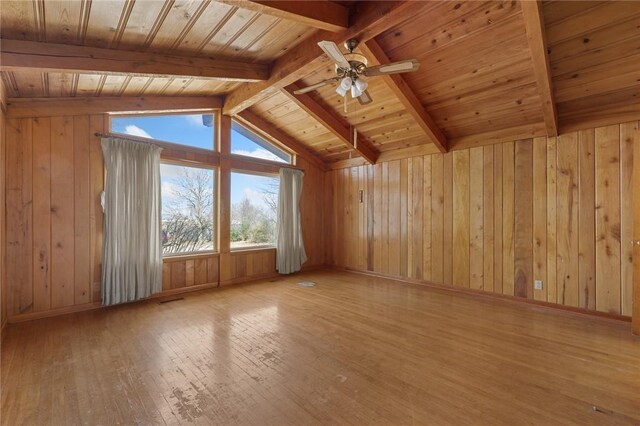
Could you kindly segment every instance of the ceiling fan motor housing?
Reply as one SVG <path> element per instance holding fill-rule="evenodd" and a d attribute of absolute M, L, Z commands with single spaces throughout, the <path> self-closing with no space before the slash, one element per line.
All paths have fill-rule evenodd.
<path fill-rule="evenodd" d="M 344 55 L 347 60 L 352 67 L 349 69 L 342 68 L 337 65 L 335 66 L 336 72 L 339 77 L 349 76 L 354 77 L 362 73 L 367 66 L 367 59 L 363 55 L 355 53 L 349 53 Z"/>

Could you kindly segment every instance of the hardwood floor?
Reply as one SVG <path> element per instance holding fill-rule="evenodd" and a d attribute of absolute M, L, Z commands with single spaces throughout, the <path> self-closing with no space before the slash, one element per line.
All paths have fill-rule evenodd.
<path fill-rule="evenodd" d="M 189 294 L 182 300 L 166 303 L 148 302 L 12 325 L 2 345 L 2 424 L 297 424 L 483 424 L 492 425 L 541 424 L 640 424 L 640 339 L 632 337 L 628 323 L 562 312 L 545 308 L 466 295 L 343 272 L 323 271 L 293 277 Z M 317 280 L 318 286 L 303 289 L 295 284 L 302 279 Z"/>

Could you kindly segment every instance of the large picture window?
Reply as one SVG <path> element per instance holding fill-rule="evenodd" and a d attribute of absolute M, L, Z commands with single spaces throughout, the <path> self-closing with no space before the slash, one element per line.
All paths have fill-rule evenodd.
<path fill-rule="evenodd" d="M 214 150 L 214 116 L 211 112 L 202 114 L 183 114 L 133 115 L 111 116 L 111 133 L 134 136 L 140 138 L 150 139 L 210 150 Z"/>
<path fill-rule="evenodd" d="M 279 182 L 278 176 L 267 176 L 236 172 L 231 172 L 231 224 L 230 231 L 231 249 L 237 249 L 274 246 L 276 242 L 276 228 Z"/>
<path fill-rule="evenodd" d="M 231 153 L 255 158 L 264 159 L 277 162 L 291 163 L 292 159 L 291 155 L 265 139 L 248 129 L 234 120 L 231 129 Z"/>
<path fill-rule="evenodd" d="M 169 164 L 161 164 L 162 197 L 162 232 L 163 254 L 171 255 L 215 250 L 216 233 L 215 218 L 216 200 L 215 195 L 215 170 Z"/>

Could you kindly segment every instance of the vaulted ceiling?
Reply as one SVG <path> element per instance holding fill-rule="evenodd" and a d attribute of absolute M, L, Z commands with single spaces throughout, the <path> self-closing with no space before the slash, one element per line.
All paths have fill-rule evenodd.
<path fill-rule="evenodd" d="M 2 79 L 8 98 L 175 96 L 226 96 L 224 112 L 255 121 L 296 140 L 327 163 L 357 157 L 369 162 L 401 153 L 426 153 L 500 140 L 543 135 L 640 117 L 640 2 L 586 1 L 520 2 L 516 1 L 332 2 L 197 1 L 170 0 L 55 1 L 2 1 Z M 401 75 L 369 78 L 369 91 L 375 102 L 365 106 L 349 98 L 346 107 L 332 84 L 303 96 L 291 94 L 294 89 L 334 76 L 333 65 L 315 43 L 326 39 L 340 44 L 352 36 L 362 41 L 358 49 L 372 64 L 414 58 L 421 63 L 418 71 Z"/>

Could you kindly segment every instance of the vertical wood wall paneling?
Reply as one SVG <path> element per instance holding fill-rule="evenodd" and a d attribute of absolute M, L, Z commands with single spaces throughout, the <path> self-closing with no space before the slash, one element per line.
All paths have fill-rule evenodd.
<path fill-rule="evenodd" d="M 411 200 L 410 207 L 412 215 L 412 226 L 408 231 L 411 238 L 411 256 L 412 266 L 409 272 L 409 276 L 416 279 L 423 279 L 423 260 L 426 256 L 423 255 L 424 243 L 423 239 L 424 219 L 424 203 L 426 199 L 424 196 L 424 178 L 423 157 L 417 157 L 409 160 L 412 162 L 411 189 Z"/>
<path fill-rule="evenodd" d="M 494 145 L 494 192 L 495 196 L 494 200 L 494 282 L 493 291 L 502 295 L 503 289 L 503 206 L 503 194 L 504 190 L 503 185 L 503 145 Z"/>
<path fill-rule="evenodd" d="M 634 334 L 640 335 L 640 244 L 637 244 L 640 240 L 640 144 L 638 140 L 640 137 L 637 127 L 640 123 L 636 122 L 636 128 L 633 146 L 633 157 L 634 169 L 632 179 L 632 185 L 634 189 L 632 200 L 627 200 L 624 205 L 628 208 L 632 206 L 633 212 L 633 289 L 632 314 L 632 329 Z"/>
<path fill-rule="evenodd" d="M 387 216 L 383 214 L 382 208 L 383 202 L 382 179 L 382 165 L 378 163 L 379 164 L 374 165 L 374 191 L 373 200 L 374 204 L 373 208 L 374 244 L 373 250 L 374 254 L 372 271 L 382 271 L 382 248 L 383 244 L 382 225 L 383 219 Z M 332 214 L 333 217 L 337 216 L 336 214 Z M 331 185 L 335 184 L 331 181 Z M 335 172 L 331 174 L 335 175 Z M 337 191 L 337 187 L 334 187 Z M 334 207 L 334 213 L 336 211 Z"/>
<path fill-rule="evenodd" d="M 620 127 L 620 194 L 621 216 L 621 313 L 625 315 L 631 315 L 633 310 L 633 243 L 634 239 L 633 234 L 633 210 L 632 206 L 634 195 L 633 177 L 634 159 L 633 151 L 635 146 L 640 145 L 640 135 L 638 122 L 624 123 Z M 635 187 L 636 194 L 640 194 L 640 187 Z"/>
<path fill-rule="evenodd" d="M 389 162 L 389 246 L 388 250 L 389 264 L 389 273 L 393 275 L 400 276 L 401 272 L 400 260 L 401 256 L 401 216 L 402 212 L 401 199 L 400 164 L 400 160 Z"/>
<path fill-rule="evenodd" d="M 490 292 L 494 292 L 495 268 L 494 251 L 495 237 L 494 214 L 494 199 L 495 195 L 494 186 L 494 146 L 490 145 L 483 148 L 483 240 L 483 285 L 482 289 Z"/>
<path fill-rule="evenodd" d="M 32 205 L 32 121 L 28 119 L 7 119 L 6 138 L 7 192 L 6 196 L 7 214 L 7 290 L 8 316 L 28 313 L 33 310 Z"/>
<path fill-rule="evenodd" d="M 469 221 L 470 233 L 469 240 L 470 244 L 469 253 L 469 264 L 470 288 L 479 289 L 483 289 L 484 283 L 484 192 L 483 184 L 484 172 L 484 149 L 481 147 L 470 149 L 469 166 Z"/>
<path fill-rule="evenodd" d="M 374 208 L 376 204 L 374 180 L 374 166 L 369 164 L 366 168 L 366 186 L 367 184 L 365 203 L 366 201 L 366 212 L 367 216 L 366 233 L 367 237 L 366 238 L 367 243 L 366 252 L 366 268 L 369 272 L 374 270 L 374 255 L 375 233 L 375 223 L 376 219 L 374 215 Z M 318 210 L 322 210 L 321 206 Z"/>
<path fill-rule="evenodd" d="M 578 155 L 577 132 L 559 136 L 557 144 L 557 231 L 557 267 L 558 303 L 570 306 L 578 306 Z"/>
<path fill-rule="evenodd" d="M 595 145 L 596 157 L 595 161 L 596 173 L 596 186 L 595 190 L 596 200 L 596 305 L 598 310 L 608 312 L 619 313 L 621 309 L 620 296 L 621 269 L 620 246 L 621 231 L 620 210 L 620 126 L 608 126 L 595 129 Z"/>
<path fill-rule="evenodd" d="M 515 191 L 514 206 L 514 295 L 519 297 L 532 298 L 533 294 L 533 216 L 533 139 L 520 140 L 515 143 L 515 178 L 514 187 Z"/>
<path fill-rule="evenodd" d="M 6 261 L 6 200 L 7 192 L 6 169 L 6 140 L 5 136 L 6 130 L 6 119 L 4 110 L 0 105 L 0 198 L 2 201 L 2 206 L 0 209 L 0 328 L 4 328 L 6 324 L 8 316 L 7 312 Z M 3 334 L 0 333 L 0 340 Z"/>
<path fill-rule="evenodd" d="M 547 205 L 547 282 L 546 286 L 547 290 L 547 301 L 553 303 L 558 303 L 557 292 L 557 137 L 552 137 L 547 139 L 547 195 L 546 199 Z"/>
<path fill-rule="evenodd" d="M 414 237 L 411 232 L 413 228 L 414 214 L 412 207 L 413 203 L 413 158 L 408 158 L 406 161 L 406 184 L 404 184 L 406 187 L 406 215 L 404 215 L 406 218 L 403 232 L 406 237 L 405 241 L 406 253 L 407 254 L 405 263 L 403 261 L 404 275 L 406 277 L 412 277 L 413 261 L 413 241 Z M 403 170 L 401 168 L 401 174 L 403 174 Z"/>
<path fill-rule="evenodd" d="M 401 276 L 406 277 L 408 276 L 408 248 L 409 244 L 408 233 L 408 220 L 410 217 L 409 205 L 408 198 L 409 200 L 408 178 L 410 174 L 408 166 L 408 159 L 404 159 L 400 161 L 400 226 L 401 239 L 400 237 L 400 272 Z"/>
<path fill-rule="evenodd" d="M 470 256 L 470 225 L 469 218 L 470 214 L 469 203 L 469 179 L 470 157 L 469 150 L 453 151 L 453 264 L 453 285 L 469 288 L 470 280 L 469 274 Z"/>
<path fill-rule="evenodd" d="M 52 308 L 59 308 L 74 305 L 75 254 L 74 245 L 75 230 L 74 213 L 74 170 L 73 117 L 51 117 L 51 204 L 52 208 L 51 222 L 52 256 L 51 266 L 52 270 Z"/>
<path fill-rule="evenodd" d="M 546 286 L 548 286 L 547 277 L 547 139 L 544 137 L 533 139 L 533 275 L 531 279 L 543 281 L 543 289 L 533 289 L 533 296 L 534 300 L 547 301 L 547 293 Z"/>
<path fill-rule="evenodd" d="M 422 235 L 422 279 L 429 281 L 433 280 L 432 271 L 432 205 L 433 201 L 432 178 L 432 160 L 433 156 L 424 156 L 422 164 L 423 171 L 422 184 Z"/>
<path fill-rule="evenodd" d="M 503 238 L 502 251 L 503 262 L 502 263 L 503 274 L 502 289 L 503 294 L 510 295 L 514 295 L 514 278 L 515 274 L 514 267 L 514 233 L 515 213 L 514 209 L 515 197 L 515 171 L 514 167 L 515 151 L 515 146 L 514 142 L 510 142 L 503 145 L 503 166 L 502 170 L 503 174 L 502 178 L 503 190 L 502 206 L 503 210 L 502 216 L 503 220 L 502 233 Z"/>
<path fill-rule="evenodd" d="M 579 306 L 583 308 L 595 309 L 596 282 L 595 271 L 596 264 L 595 253 L 595 164 L 594 148 L 595 138 L 594 129 L 578 132 L 579 145 L 578 149 L 579 161 L 579 230 L 578 234 L 579 246 Z"/>
<path fill-rule="evenodd" d="M 334 262 L 350 268 L 493 292 L 606 312 L 630 313 L 632 308 L 631 215 L 623 203 L 632 197 L 631 175 L 633 146 L 640 134 L 635 123 L 564 134 L 557 138 L 543 137 L 400 160 L 328 172 L 333 183 L 333 197 L 340 201 L 327 216 L 335 247 L 355 247 L 355 258 L 333 253 Z M 358 189 L 367 188 L 370 180 L 373 190 L 365 193 L 372 205 L 346 219 L 344 212 L 352 202 L 357 206 Z M 373 235 L 372 260 L 364 244 Z M 534 290 L 534 280 L 543 281 L 543 289 Z M 338 220 L 340 228 L 330 226 Z"/>
<path fill-rule="evenodd" d="M 444 195 L 443 216 L 444 220 L 443 233 L 443 283 L 449 285 L 453 285 L 453 220 L 454 216 L 453 211 L 453 155 L 450 151 L 449 153 L 444 154 L 443 163 L 443 173 Z"/>
<path fill-rule="evenodd" d="M 41 311 L 50 309 L 51 305 L 51 136 L 51 118 L 46 117 L 33 119 L 33 147 L 34 151 L 33 164 L 33 217 L 34 221 L 33 234 L 33 273 L 34 311 Z"/>
<path fill-rule="evenodd" d="M 91 245 L 90 208 L 90 117 L 86 115 L 73 117 L 74 181 L 74 251 L 74 304 L 90 303 L 91 299 L 91 272 L 90 249 Z"/>
<path fill-rule="evenodd" d="M 431 156 L 431 188 L 432 192 L 431 211 L 431 281 L 441 284 L 445 284 L 444 277 L 444 200 L 445 196 L 444 191 L 444 154 L 436 154 Z"/>

